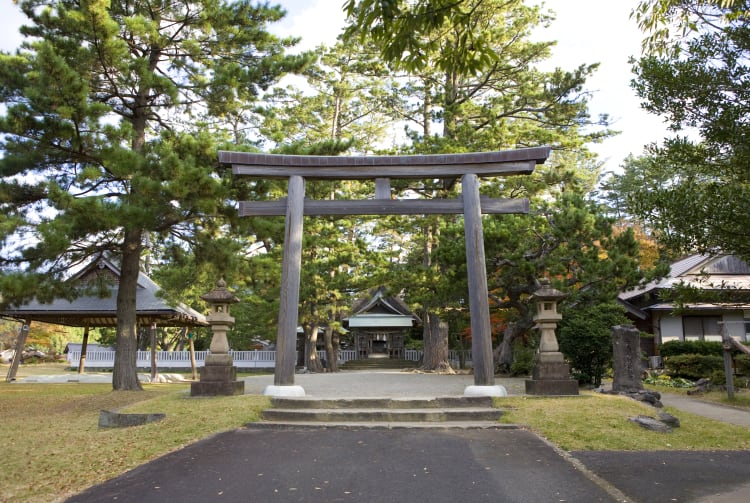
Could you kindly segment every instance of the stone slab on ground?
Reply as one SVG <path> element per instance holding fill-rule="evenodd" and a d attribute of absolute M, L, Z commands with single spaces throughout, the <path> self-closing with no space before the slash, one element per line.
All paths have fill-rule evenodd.
<path fill-rule="evenodd" d="M 162 413 L 122 413 L 114 411 L 101 410 L 100 413 L 98 425 L 101 428 L 117 428 L 139 426 L 154 422 L 162 421 L 166 418 L 166 414 Z"/>

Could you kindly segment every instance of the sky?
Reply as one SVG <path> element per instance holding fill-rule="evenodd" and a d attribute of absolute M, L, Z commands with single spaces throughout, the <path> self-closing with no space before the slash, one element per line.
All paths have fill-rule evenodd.
<path fill-rule="evenodd" d="M 592 119 L 607 113 L 612 123 L 611 127 L 622 133 L 589 148 L 598 153 L 606 171 L 617 170 L 628 154 L 640 155 L 647 144 L 661 141 L 667 134 L 665 125 L 660 118 L 646 113 L 641 109 L 639 100 L 629 86 L 632 75 L 628 58 L 639 55 L 642 36 L 634 21 L 629 18 L 631 10 L 638 4 L 638 0 L 546 0 L 543 5 L 557 14 L 550 28 L 539 34 L 539 40 L 557 40 L 550 63 L 554 67 L 571 70 L 582 64 L 600 63 L 599 69 L 587 82 L 586 88 L 593 93 L 589 108 Z M 274 30 L 279 34 L 301 37 L 300 49 L 312 48 L 322 43 L 333 44 L 344 23 L 343 0 L 277 0 L 270 2 L 281 4 L 287 11 L 287 16 Z M 3 21 L 3 28 L 0 32 L 0 50 L 13 50 L 21 41 L 17 28 L 25 19 L 11 0 L 0 0 L 0 17 Z"/>

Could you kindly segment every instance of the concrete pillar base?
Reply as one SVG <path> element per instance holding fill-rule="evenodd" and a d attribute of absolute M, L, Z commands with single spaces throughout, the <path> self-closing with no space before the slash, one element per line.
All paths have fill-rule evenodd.
<path fill-rule="evenodd" d="M 466 387 L 464 392 L 464 396 L 479 396 L 502 397 L 508 396 L 507 390 L 503 386 L 499 385 L 471 385 Z"/>
<path fill-rule="evenodd" d="M 267 396 L 284 397 L 294 397 L 305 396 L 305 391 L 301 386 L 297 385 L 268 385 L 265 389 L 263 394 Z"/>
<path fill-rule="evenodd" d="M 225 396 L 240 395 L 244 394 L 245 389 L 244 386 L 245 385 L 244 381 L 202 381 L 191 383 L 191 396 Z"/>

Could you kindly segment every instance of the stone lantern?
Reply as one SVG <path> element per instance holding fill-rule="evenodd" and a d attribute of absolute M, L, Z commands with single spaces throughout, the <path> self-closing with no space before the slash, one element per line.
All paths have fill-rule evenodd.
<path fill-rule="evenodd" d="M 230 305 L 240 301 L 227 289 L 225 280 L 220 279 L 214 289 L 201 297 L 209 305 L 210 311 L 206 318 L 211 327 L 212 337 L 209 349 L 210 353 L 205 357 L 205 365 L 200 370 L 200 381 L 191 384 L 191 396 L 208 396 L 244 394 L 244 381 L 236 381 L 236 369 L 233 365 L 233 360 L 229 350 L 227 332 L 234 324 L 234 319 L 230 314 Z"/>
<path fill-rule="evenodd" d="M 540 288 L 535 291 L 531 298 L 536 305 L 536 314 L 533 319 L 536 323 L 535 328 L 540 329 L 540 343 L 531 379 L 526 381 L 526 393 L 534 395 L 578 395 L 578 382 L 570 377 L 569 365 L 565 362 L 564 357 L 560 351 L 555 332 L 558 322 L 563 318 L 557 311 L 558 302 L 567 295 L 551 287 L 549 279 L 543 277 L 540 281 Z"/>

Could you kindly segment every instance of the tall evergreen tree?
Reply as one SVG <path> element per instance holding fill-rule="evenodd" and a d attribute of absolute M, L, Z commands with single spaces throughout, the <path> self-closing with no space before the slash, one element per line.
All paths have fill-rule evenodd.
<path fill-rule="evenodd" d="M 646 224 L 663 244 L 677 252 L 714 252 L 718 250 L 750 260 L 750 242 L 747 238 L 750 216 L 750 90 L 746 84 L 750 75 L 750 2 L 738 0 L 704 1 L 649 0 L 641 2 L 635 14 L 646 36 L 646 54 L 635 63 L 633 86 L 648 111 L 664 117 L 676 136 L 650 146 L 648 155 L 641 159 L 628 161 L 623 174 L 616 177 L 614 183 L 624 194 L 623 200 L 632 214 Z"/>
<path fill-rule="evenodd" d="M 24 0 L 19 4 L 31 23 L 21 29 L 27 40 L 15 54 L 0 53 L 0 99 L 6 108 L 0 122 L 4 155 L 0 161 L 3 251 L 1 285 L 5 302 L 20 302 L 34 296 L 48 299 L 71 266 L 99 251 L 111 251 L 119 257 L 122 274 L 117 294 L 117 352 L 112 387 L 119 390 L 140 389 L 135 370 L 136 328 L 135 296 L 141 257 L 147 233 L 169 234 L 185 223 L 201 218 L 208 237 L 221 223 L 214 218 L 232 213 L 224 203 L 239 196 L 231 192 L 227 173 L 216 172 L 216 150 L 222 138 L 235 139 L 260 92 L 286 72 L 302 68 L 308 56 L 285 56 L 284 50 L 296 41 L 278 38 L 266 32 L 268 24 L 283 18 L 283 9 L 244 0 L 229 2 L 222 0 L 84 0 Z"/>
<path fill-rule="evenodd" d="M 387 115 L 387 87 L 389 79 L 386 68 L 368 48 L 354 41 L 345 44 L 339 40 L 333 47 L 320 46 L 316 52 L 319 57 L 317 64 L 310 66 L 303 74 L 306 85 L 305 89 L 290 85 L 284 88 L 277 87 L 265 97 L 264 118 L 261 129 L 261 134 L 278 145 L 291 145 L 298 143 L 306 147 L 322 142 L 348 142 L 351 150 L 363 153 L 370 153 L 378 150 L 385 139 L 392 122 Z"/>
<path fill-rule="evenodd" d="M 535 66 L 550 57 L 553 43 L 531 41 L 532 30 L 551 22 L 553 18 L 538 7 L 529 7 L 521 1 L 469 0 L 458 2 L 438 0 L 399 1 L 353 0 L 347 3 L 352 24 L 347 31 L 348 36 L 371 37 L 390 66 L 405 74 L 406 83 L 395 96 L 404 98 L 391 101 L 400 107 L 393 114 L 408 120 L 411 144 L 402 148 L 403 153 L 438 153 L 500 150 L 548 144 L 554 148 L 553 156 L 531 177 L 492 180 L 483 187 L 483 192 L 494 196 L 531 197 L 557 190 L 591 188 L 596 178 L 598 165 L 584 145 L 604 138 L 612 133 L 606 128 L 606 116 L 593 122 L 588 113 L 585 81 L 598 65 L 584 65 L 571 71 L 559 69 L 549 72 L 538 71 Z M 421 262 L 418 273 L 406 275 L 412 300 L 421 302 L 425 310 L 450 306 L 456 309 L 465 295 L 456 288 L 455 277 L 444 272 L 462 268 L 454 262 L 440 263 L 447 258 L 439 252 L 447 228 L 460 227 L 460 218 L 433 218 L 413 220 L 412 233 L 423 233 L 413 252 L 421 258 L 411 261 L 412 270 Z M 429 198 L 456 197 L 459 185 L 445 180 L 426 180 L 421 186 L 412 182 L 394 186 Z M 533 283 L 524 282 L 525 288 L 533 288 Z M 450 257 L 464 256 L 451 252 Z"/>

